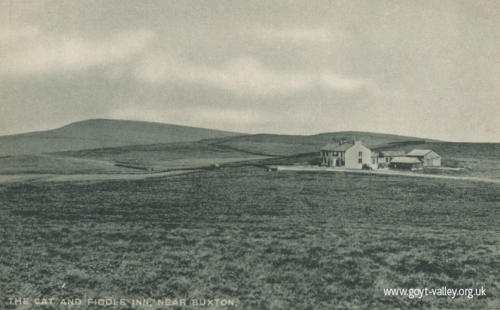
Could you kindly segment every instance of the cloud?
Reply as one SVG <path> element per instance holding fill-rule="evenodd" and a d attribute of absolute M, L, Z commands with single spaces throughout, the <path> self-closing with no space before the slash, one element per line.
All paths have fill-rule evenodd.
<path fill-rule="evenodd" d="M 24 40 L 28 40 L 32 39 L 40 34 L 40 32 L 38 28 L 31 26 L 25 26 L 17 29 L 7 28 L 0 28 L 0 42 L 3 46 Z"/>
<path fill-rule="evenodd" d="M 96 41 L 80 38 L 73 38 L 61 36 L 56 37 L 44 33 L 33 26 L 20 29 L 11 29 L 0 31 L 0 43 L 5 46 L 0 53 L 0 73 L 12 75 L 22 75 L 39 74 L 80 70 L 96 66 L 106 65 L 127 60 L 131 57 L 143 51 L 154 36 L 152 32 L 145 30 L 140 30 L 125 32 L 108 39 Z"/>
<path fill-rule="evenodd" d="M 208 86 L 240 94 L 254 94 L 261 95 L 275 93 L 283 93 L 300 90 L 310 89 L 313 81 L 309 75 L 290 73 L 275 72 L 266 68 L 259 62 L 252 58 L 240 58 L 232 60 L 218 67 L 213 67 L 202 65 L 197 65 L 181 60 L 175 60 L 169 57 L 152 56 L 147 58 L 141 63 L 136 72 L 138 78 L 144 81 L 155 83 L 166 83 L 195 84 Z"/>
<path fill-rule="evenodd" d="M 368 81 L 368 80 L 349 78 L 341 75 L 328 72 L 324 72 L 319 75 L 319 79 L 320 83 L 323 87 L 328 88 L 339 90 L 347 92 L 351 92 L 356 91 L 363 88 L 372 88 L 373 82 Z"/>
<path fill-rule="evenodd" d="M 217 67 L 212 66 L 198 65 L 174 57 L 157 55 L 147 57 L 141 61 L 135 72 L 137 78 L 143 81 L 155 84 L 161 83 L 194 84 L 207 86 L 231 92 L 240 95 L 260 95 L 287 94 L 320 88 L 345 92 L 354 92 L 364 88 L 371 88 L 371 82 L 361 79 L 351 78 L 330 72 L 277 71 L 267 67 L 254 58 L 246 57 L 233 59 Z"/>
<path fill-rule="evenodd" d="M 328 43 L 334 40 L 334 35 L 330 27 L 324 26 L 316 26 L 314 27 L 286 27 L 281 28 L 271 27 L 262 27 L 258 28 L 255 32 L 256 36 L 261 39 L 267 41 L 284 41 L 294 43 L 314 43 L 323 44 Z"/>

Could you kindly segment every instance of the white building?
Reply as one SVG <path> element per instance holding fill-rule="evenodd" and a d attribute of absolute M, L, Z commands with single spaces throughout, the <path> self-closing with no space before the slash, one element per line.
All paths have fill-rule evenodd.
<path fill-rule="evenodd" d="M 363 165 L 370 167 L 372 167 L 371 150 L 363 145 L 360 140 L 353 143 L 342 143 L 334 144 L 334 143 L 326 145 L 320 150 L 321 160 L 321 166 L 338 167 L 342 167 L 354 169 L 362 169 Z"/>

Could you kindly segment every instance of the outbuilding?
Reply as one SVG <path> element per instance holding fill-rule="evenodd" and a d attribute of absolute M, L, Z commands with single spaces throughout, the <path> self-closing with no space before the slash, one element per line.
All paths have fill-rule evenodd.
<path fill-rule="evenodd" d="M 433 151 L 428 149 L 415 149 L 404 156 L 408 157 L 415 158 L 419 159 L 422 163 L 424 167 L 440 167 L 441 165 L 441 159 L 440 155 L 439 155 Z"/>
<path fill-rule="evenodd" d="M 394 157 L 389 164 L 389 167 L 395 169 L 413 170 L 422 168 L 422 162 L 417 158 L 413 157 L 401 156 L 397 156 L 399 157 Z"/>

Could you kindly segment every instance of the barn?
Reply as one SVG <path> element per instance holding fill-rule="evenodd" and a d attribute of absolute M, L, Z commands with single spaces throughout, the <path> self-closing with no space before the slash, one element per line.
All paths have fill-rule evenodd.
<path fill-rule="evenodd" d="M 354 141 L 353 143 L 343 142 L 328 144 L 321 148 L 320 154 L 321 158 L 321 165 L 331 167 L 342 167 L 354 169 L 362 169 L 363 165 L 371 166 L 371 150 L 363 145 L 361 141 Z"/>
<path fill-rule="evenodd" d="M 439 155 L 433 151 L 428 149 L 415 149 L 405 155 L 407 157 L 416 158 L 422 162 L 423 163 L 423 167 L 440 167 L 441 165 L 441 159 L 440 155 Z"/>
<path fill-rule="evenodd" d="M 396 157 L 405 155 L 405 151 L 396 150 L 394 151 L 389 150 L 385 151 L 380 151 L 376 154 L 378 155 L 376 163 L 380 168 L 387 167 L 392 160 L 392 159 Z"/>
<path fill-rule="evenodd" d="M 418 158 L 413 157 L 401 156 L 397 156 L 399 157 L 394 157 L 389 164 L 389 167 L 393 169 L 398 169 L 413 170 L 422 168 L 423 164 L 422 163 Z"/>

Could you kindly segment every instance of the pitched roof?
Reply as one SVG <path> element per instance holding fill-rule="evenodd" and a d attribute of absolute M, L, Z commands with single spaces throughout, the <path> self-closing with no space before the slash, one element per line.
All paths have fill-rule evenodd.
<path fill-rule="evenodd" d="M 380 152 L 382 156 L 398 156 L 403 155 L 406 153 L 403 151 L 393 150 L 395 151 L 382 151 Z"/>
<path fill-rule="evenodd" d="M 417 149 L 413 150 L 405 156 L 410 156 L 421 157 L 426 156 L 426 158 L 431 159 L 436 158 L 440 158 L 440 155 L 439 155 L 431 150 L 428 150 Z"/>
<path fill-rule="evenodd" d="M 391 160 L 391 163 L 411 163 L 409 164 L 416 163 L 420 163 L 422 162 L 418 159 L 414 157 L 410 157 L 401 156 L 397 157 L 396 157 Z"/>
<path fill-rule="evenodd" d="M 424 156 L 429 153 L 433 151 L 432 150 L 424 149 L 415 149 L 413 150 L 406 155 L 411 156 Z"/>
<path fill-rule="evenodd" d="M 338 144 L 333 144 L 331 143 L 326 145 L 321 148 L 322 151 L 345 151 L 352 147 L 355 144 L 350 143 Z"/>

